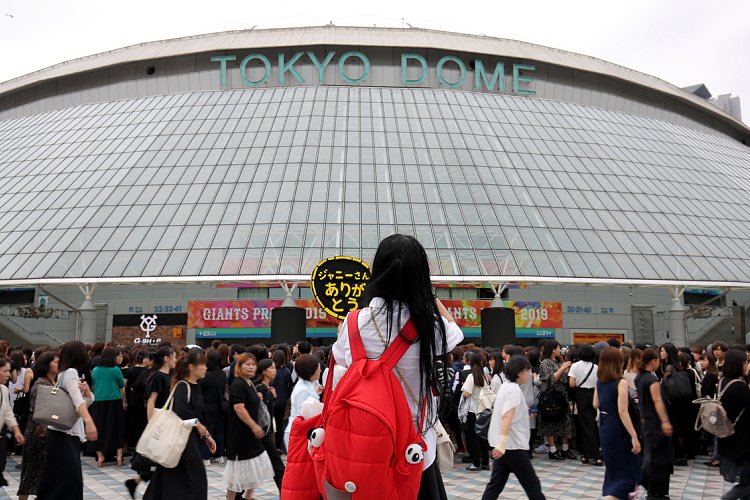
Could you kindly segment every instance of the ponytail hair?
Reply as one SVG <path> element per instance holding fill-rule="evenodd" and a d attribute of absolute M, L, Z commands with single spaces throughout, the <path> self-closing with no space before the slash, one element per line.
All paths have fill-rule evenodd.
<path fill-rule="evenodd" d="M 174 372 L 173 385 L 180 381 L 188 378 L 190 365 L 197 366 L 197 365 L 206 364 L 206 360 L 204 352 L 200 349 L 194 348 L 178 362 Z"/>

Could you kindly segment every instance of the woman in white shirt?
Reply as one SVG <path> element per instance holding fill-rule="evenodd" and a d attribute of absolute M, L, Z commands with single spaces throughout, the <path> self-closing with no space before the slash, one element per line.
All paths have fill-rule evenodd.
<path fill-rule="evenodd" d="M 320 401 L 320 396 L 323 391 L 323 386 L 318 383 L 321 372 L 319 359 L 314 356 L 309 354 L 303 354 L 296 359 L 295 368 L 298 378 L 290 398 L 291 402 L 291 407 L 289 419 L 284 435 L 284 443 L 288 450 L 289 436 L 293 422 L 298 416 L 302 414 L 302 405 L 309 397 L 316 401 Z"/>
<path fill-rule="evenodd" d="M 12 407 L 10 403 L 8 388 L 4 385 L 10 380 L 10 363 L 8 359 L 4 357 L 0 357 L 0 429 L 4 426 L 11 430 L 18 445 L 24 444 L 24 437 L 14 415 Z M 7 480 L 3 476 L 5 461 L 5 440 L 2 436 L 0 447 L 0 453 L 2 453 L 2 470 L 0 470 L 0 486 L 8 486 Z"/>
<path fill-rule="evenodd" d="M 477 411 L 481 389 L 490 382 L 486 377 L 483 370 L 483 358 L 480 354 L 472 353 L 469 359 L 469 364 L 471 371 L 462 387 L 462 396 L 469 403 L 467 419 L 463 427 L 472 463 L 466 467 L 466 470 L 471 471 L 489 470 L 489 445 L 487 441 L 476 434 L 475 428 Z"/>
<path fill-rule="evenodd" d="M 98 437 L 97 430 L 88 408 L 94 397 L 87 383 L 79 381 L 79 370 L 83 369 L 87 359 L 87 354 L 84 344 L 78 341 L 70 341 L 63 345 L 59 354 L 59 370 L 58 381 L 68 394 L 80 417 L 69 431 L 50 426 L 47 434 L 46 449 L 47 458 L 41 475 L 36 497 L 40 500 L 71 500 L 83 498 L 83 478 L 80 458 L 81 454 L 80 442 L 96 441 Z"/>
<path fill-rule="evenodd" d="M 524 356 L 515 355 L 505 364 L 504 371 L 506 381 L 499 390 L 494 406 L 488 434 L 489 444 L 493 447 L 492 456 L 494 460 L 491 477 L 481 500 L 496 500 L 502 492 L 511 472 L 515 474 L 530 500 L 546 500 L 541 490 L 541 485 L 528 455 L 530 434 L 528 414 L 529 408 L 522 390 L 520 386 L 527 383 L 531 375 L 531 365 Z"/>
<path fill-rule="evenodd" d="M 381 241 L 373 261 L 372 276 L 365 290 L 366 299 L 370 299 L 369 306 L 361 311 L 358 318 L 358 325 L 362 342 L 368 358 L 378 358 L 410 318 L 418 333 L 418 340 L 412 344 L 398 362 L 395 370 L 406 395 L 415 426 L 419 424 L 420 410 L 418 402 L 423 401 L 431 394 L 431 382 L 438 379 L 436 359 L 451 350 L 463 340 L 463 334 L 441 302 L 433 296 L 427 256 L 421 244 L 413 236 L 394 234 Z M 423 470 L 418 498 L 434 500 L 448 499 L 435 458 L 437 438 L 433 425 L 438 416 L 438 398 L 430 398 L 426 410 L 425 425 L 422 432 L 427 448 L 422 464 Z M 345 320 L 332 350 L 336 363 L 348 367 L 352 362 L 352 355 L 348 339 L 348 326 Z M 446 364 L 441 364 L 443 371 Z"/>
<path fill-rule="evenodd" d="M 588 344 L 584 344 L 579 347 L 579 360 L 572 365 L 569 372 L 569 384 L 571 388 L 575 388 L 575 400 L 581 434 L 579 438 L 579 446 L 582 453 L 581 462 L 587 465 L 590 461 L 600 467 L 603 463 L 599 451 L 598 427 L 596 421 L 596 411 L 593 406 L 593 400 L 594 390 L 597 378 L 598 368 L 594 363 L 595 353 L 592 346 Z"/>

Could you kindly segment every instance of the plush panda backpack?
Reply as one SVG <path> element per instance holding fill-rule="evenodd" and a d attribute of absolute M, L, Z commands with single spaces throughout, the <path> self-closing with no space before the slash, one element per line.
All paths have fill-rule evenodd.
<path fill-rule="evenodd" d="M 328 500 L 350 498 L 356 500 L 380 500 L 387 499 L 414 500 L 418 494 L 426 445 L 415 427 L 405 393 L 393 369 L 417 336 L 416 330 L 410 319 L 379 359 L 368 359 L 360 335 L 357 321 L 360 310 L 349 312 L 347 319 L 349 340 L 353 361 L 331 394 L 326 399 L 322 416 L 323 426 L 310 432 L 310 451 L 324 495 Z M 425 403 L 421 409 L 420 430 L 424 423 Z"/>

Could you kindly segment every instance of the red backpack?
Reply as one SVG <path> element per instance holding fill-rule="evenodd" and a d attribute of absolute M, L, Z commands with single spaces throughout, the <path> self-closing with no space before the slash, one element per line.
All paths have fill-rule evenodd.
<path fill-rule="evenodd" d="M 347 319 L 352 362 L 332 393 L 328 392 L 332 385 L 330 379 L 327 385 L 321 428 L 313 429 L 310 434 L 310 451 L 315 467 L 318 485 L 322 484 L 325 498 L 352 498 L 358 500 L 381 500 L 385 498 L 399 500 L 414 500 L 418 494 L 426 445 L 415 427 L 403 388 L 393 369 L 418 335 L 410 319 L 379 359 L 368 359 L 360 335 L 357 321 L 360 310 L 349 312 Z M 420 422 L 420 430 L 424 424 L 425 405 L 423 401 Z"/>

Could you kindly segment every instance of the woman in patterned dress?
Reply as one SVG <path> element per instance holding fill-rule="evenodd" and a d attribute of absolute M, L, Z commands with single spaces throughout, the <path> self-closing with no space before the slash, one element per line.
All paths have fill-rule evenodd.
<path fill-rule="evenodd" d="M 35 495 L 43 467 L 46 460 L 46 440 L 47 428 L 38 424 L 30 417 L 25 430 L 25 443 L 23 449 L 21 476 L 17 494 L 20 500 L 26 500 L 29 495 Z M 56 352 L 46 352 L 39 357 L 35 365 L 35 369 L 38 377 L 30 392 L 30 415 L 34 415 L 36 396 L 40 386 L 53 386 L 58 373 L 58 357 Z"/>
<path fill-rule="evenodd" d="M 569 407 L 566 388 L 569 382 L 568 373 L 571 363 L 568 361 L 563 363 L 559 361 L 560 353 L 560 344 L 554 340 L 550 340 L 544 343 L 539 377 L 541 382 L 540 395 L 540 406 L 546 392 L 557 391 L 561 393 L 564 398 L 567 411 L 561 419 L 552 421 L 541 418 L 538 427 L 538 434 L 546 437 L 549 448 L 549 459 L 555 460 L 576 459 L 576 457 L 569 448 L 569 440 L 572 436 L 572 419 Z M 557 450 L 555 438 L 562 437 L 562 451 Z"/>

